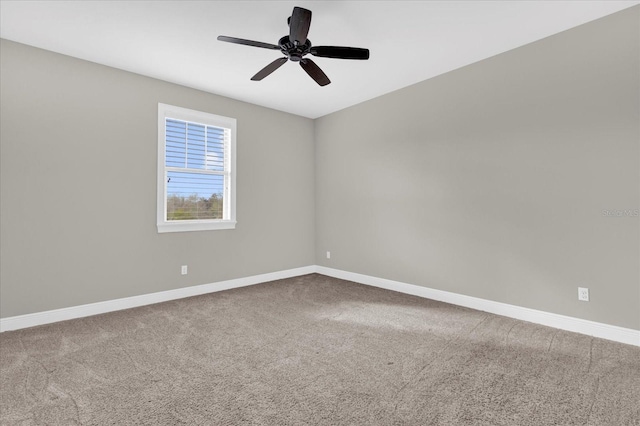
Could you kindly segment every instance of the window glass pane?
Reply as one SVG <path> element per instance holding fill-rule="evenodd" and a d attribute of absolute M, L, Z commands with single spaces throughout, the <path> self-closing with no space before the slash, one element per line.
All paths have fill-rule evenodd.
<path fill-rule="evenodd" d="M 176 171 L 167 171 L 167 221 L 180 220 L 213 219 L 223 219 L 224 176 Z"/>
<path fill-rule="evenodd" d="M 171 119 L 167 119 L 165 140 L 166 146 L 166 166 L 183 168 L 202 169 L 217 171 L 224 171 L 225 129 L 217 127 L 203 125 Z"/>
<path fill-rule="evenodd" d="M 207 159 L 206 166 L 207 170 L 224 171 L 224 129 L 213 127 L 207 127 Z"/>
<path fill-rule="evenodd" d="M 166 166 L 173 167 L 185 167 L 186 143 L 186 123 L 181 121 L 166 119 L 166 133 L 165 137 L 166 149 Z"/>

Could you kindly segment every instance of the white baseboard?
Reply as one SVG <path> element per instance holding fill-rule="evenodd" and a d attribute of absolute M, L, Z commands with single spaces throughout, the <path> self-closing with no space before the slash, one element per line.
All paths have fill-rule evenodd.
<path fill-rule="evenodd" d="M 371 276 L 339 270 L 321 266 L 316 266 L 316 272 L 324 275 L 399 292 L 470 308 L 508 317 L 565 330 L 632 345 L 640 346 L 640 331 L 557 314 L 521 307 L 474 297 L 429 288 Z"/>
<path fill-rule="evenodd" d="M 0 332 L 20 329 L 94 315 L 152 304 L 225 290 L 247 286 L 282 279 L 304 275 L 316 272 L 316 266 L 310 266 L 292 269 L 217 282 L 142 295 L 94 303 L 47 311 L 5 318 L 0 318 Z"/>
<path fill-rule="evenodd" d="M 640 346 L 640 331 L 532 309 L 415 285 L 321 266 L 312 265 L 304 267 L 241 278 L 142 295 L 36 313 L 4 318 L 0 318 L 0 332 L 20 329 L 99 314 L 147 305 L 272 281 L 315 273 L 439 301 L 565 330 L 637 346 Z"/>

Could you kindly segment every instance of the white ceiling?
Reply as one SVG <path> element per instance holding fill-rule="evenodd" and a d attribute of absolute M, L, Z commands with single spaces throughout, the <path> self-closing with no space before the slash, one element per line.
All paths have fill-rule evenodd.
<path fill-rule="evenodd" d="M 634 5 L 640 1 L 283 1 L 16 1 L 1 0 L 0 5 L 0 37 L 7 39 L 217 94 L 311 118 L 316 118 L 579 25 Z M 359 61 L 313 58 L 333 82 L 321 88 L 295 63 L 289 62 L 260 82 L 249 81 L 252 75 L 282 54 L 276 51 L 220 42 L 215 39 L 219 34 L 277 44 L 279 38 L 288 33 L 286 20 L 295 5 L 310 9 L 313 15 L 309 38 L 316 45 L 337 45 L 370 48 L 371 60 Z"/>

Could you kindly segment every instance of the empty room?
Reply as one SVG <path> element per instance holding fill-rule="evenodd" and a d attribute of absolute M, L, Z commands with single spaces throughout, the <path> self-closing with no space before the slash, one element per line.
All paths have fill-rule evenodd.
<path fill-rule="evenodd" d="M 640 1 L 0 1 L 0 425 L 564 425 L 640 426 Z"/>

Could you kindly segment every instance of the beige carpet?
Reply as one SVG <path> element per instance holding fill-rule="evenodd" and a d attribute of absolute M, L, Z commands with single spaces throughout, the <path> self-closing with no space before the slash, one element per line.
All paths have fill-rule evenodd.
<path fill-rule="evenodd" d="M 640 348 L 602 340 L 313 274 L 291 279 L 19 331 L 0 334 L 1 424 L 103 425 L 122 424 L 175 425 L 181 424 L 240 425 L 581 425 L 640 425 Z"/>

